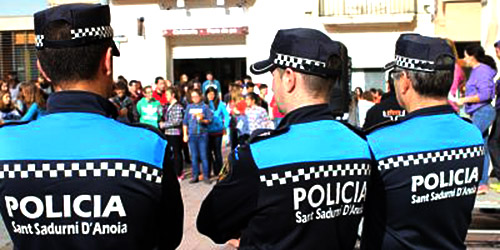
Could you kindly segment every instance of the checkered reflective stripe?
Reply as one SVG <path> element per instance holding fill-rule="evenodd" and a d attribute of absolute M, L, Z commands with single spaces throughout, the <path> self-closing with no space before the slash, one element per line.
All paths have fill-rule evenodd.
<path fill-rule="evenodd" d="M 274 60 L 274 64 L 279 65 L 286 67 L 290 67 L 305 70 L 304 65 L 308 65 L 318 67 L 326 68 L 326 63 L 324 62 L 314 60 L 310 59 L 293 56 L 288 55 L 284 54 L 276 53 L 276 57 Z"/>
<path fill-rule="evenodd" d="M 306 168 L 302 168 L 294 170 L 285 171 L 282 173 L 276 173 L 264 174 L 260 176 L 260 181 L 266 184 L 267 187 L 271 187 L 275 185 L 284 185 L 301 181 L 307 181 L 313 179 L 326 178 L 330 177 L 345 176 L 356 176 L 354 175 L 363 176 L 369 176 L 370 174 L 371 168 L 369 164 L 362 163 L 353 163 L 349 164 L 333 164 L 327 165 L 313 166 Z"/>
<path fill-rule="evenodd" d="M 136 163 L 114 162 L 95 162 L 77 162 L 55 163 L 34 162 L 12 163 L 6 163 L 0 164 L 0 179 L 12 179 L 19 178 L 23 179 L 32 178 L 38 179 L 45 178 L 58 178 L 81 177 L 119 177 L 140 179 L 160 184 L 162 179 L 162 173 L 160 169 L 155 168 Z"/>
<path fill-rule="evenodd" d="M 113 36 L 113 29 L 109 26 L 101 26 L 99 27 L 90 27 L 74 29 L 71 30 L 72 39 L 76 39 L 86 37 L 110 38 L 114 37 Z"/>
<path fill-rule="evenodd" d="M 43 47 L 43 43 L 44 35 L 36 35 L 35 38 L 35 47 L 39 48 Z"/>
<path fill-rule="evenodd" d="M 397 156 L 387 158 L 378 162 L 378 168 L 380 171 L 384 170 L 388 170 L 392 168 L 405 167 L 418 165 L 432 163 L 463 159 L 471 158 L 476 157 L 482 157 L 484 154 L 484 146 L 476 146 L 474 147 L 470 147 L 458 149 L 445 150 L 433 152 L 412 154 L 411 155 Z"/>
<path fill-rule="evenodd" d="M 396 65 L 403 68 L 412 70 L 416 70 L 429 72 L 433 72 L 435 70 L 431 68 L 424 68 L 420 66 L 430 65 L 434 65 L 434 61 L 429 61 L 418 59 L 410 58 L 398 55 L 396 55 Z"/>

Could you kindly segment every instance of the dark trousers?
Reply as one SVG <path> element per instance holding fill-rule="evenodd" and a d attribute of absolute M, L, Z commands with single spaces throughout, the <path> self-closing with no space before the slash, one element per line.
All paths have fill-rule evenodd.
<path fill-rule="evenodd" d="M 208 159 L 210 163 L 210 168 L 213 172 L 214 176 L 218 176 L 222 167 L 223 162 L 222 157 L 222 133 L 218 133 L 216 134 L 209 134 L 208 147 Z"/>
<path fill-rule="evenodd" d="M 182 148 L 183 158 L 186 163 L 191 164 L 191 160 L 190 156 L 189 147 L 187 142 L 181 141 L 182 145 Z"/>
<path fill-rule="evenodd" d="M 180 135 L 166 135 L 167 140 L 168 144 L 167 148 L 171 151 L 173 156 L 174 170 L 176 174 L 178 177 L 182 175 L 183 171 L 183 167 L 182 148 L 182 136 Z"/>
<path fill-rule="evenodd" d="M 490 136 L 489 137 L 488 144 L 490 155 L 492 161 L 493 171 L 496 177 L 500 180 L 500 110 L 496 110 L 496 117 L 493 124 Z"/>

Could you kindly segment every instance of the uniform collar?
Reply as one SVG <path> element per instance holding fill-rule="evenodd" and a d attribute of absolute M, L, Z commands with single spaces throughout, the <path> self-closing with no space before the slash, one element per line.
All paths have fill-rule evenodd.
<path fill-rule="evenodd" d="M 295 124 L 304 123 L 321 120 L 334 120 L 333 116 L 329 109 L 329 104 L 319 104 L 317 105 L 312 105 L 299 108 L 287 114 L 282 120 L 279 125 L 277 129 L 285 128 Z"/>
<path fill-rule="evenodd" d="M 446 114 L 456 113 L 452 106 L 448 105 L 438 105 L 440 106 L 436 106 L 419 109 L 410 113 L 404 117 L 401 121 L 408 120 L 416 117 L 425 116 L 435 115 Z"/>
<path fill-rule="evenodd" d="M 60 91 L 62 92 L 57 92 L 50 95 L 47 104 L 47 110 L 49 114 L 69 112 L 75 112 L 94 113 L 102 115 L 107 117 L 116 118 L 118 114 L 117 108 L 109 101 L 99 95 L 90 92 L 82 91 Z"/>

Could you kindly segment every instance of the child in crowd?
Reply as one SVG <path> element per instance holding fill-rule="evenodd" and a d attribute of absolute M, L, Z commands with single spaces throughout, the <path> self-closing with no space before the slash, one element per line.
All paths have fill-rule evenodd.
<path fill-rule="evenodd" d="M 153 98 L 153 91 L 151 86 L 144 87 L 144 93 L 145 97 L 140 100 L 137 104 L 137 111 L 140 118 L 139 121 L 142 123 L 148 124 L 158 129 L 158 123 L 160 119 L 161 115 L 161 103 Z"/>
<path fill-rule="evenodd" d="M 228 127 L 229 127 L 230 119 L 229 113 L 227 112 L 225 103 L 219 100 L 219 96 L 217 90 L 213 87 L 208 87 L 205 93 L 205 102 L 209 107 L 213 114 L 213 120 L 208 126 L 209 139 L 208 140 L 208 158 L 214 174 L 216 176 L 218 176 L 223 164 L 222 155 L 222 139 L 223 135 Z"/>
<path fill-rule="evenodd" d="M 38 119 L 41 116 L 45 115 L 46 111 L 46 99 L 47 97 L 45 93 L 37 86 L 35 82 L 23 82 L 20 86 L 20 91 L 18 95 L 18 99 L 23 107 L 26 111 L 20 120 L 23 121 L 29 121 Z"/>
<path fill-rule="evenodd" d="M 131 122 L 135 122 L 136 120 L 134 116 L 134 104 L 131 98 L 129 98 L 129 94 L 128 87 L 124 81 L 118 81 L 115 85 L 115 96 L 111 98 L 111 102 L 117 107 L 118 111 L 118 116 L 117 120 L 124 122 L 130 123 Z"/>
<path fill-rule="evenodd" d="M 163 115 L 162 119 L 159 124 L 160 129 L 163 129 L 167 139 L 168 143 L 167 148 L 173 153 L 174 165 L 174 169 L 177 175 L 178 180 L 180 181 L 184 179 L 183 166 L 183 161 L 181 153 L 182 147 L 182 126 L 184 114 L 184 109 L 179 100 L 179 95 L 177 89 L 173 87 L 168 87 L 165 92 L 168 104 L 163 108 Z"/>
<path fill-rule="evenodd" d="M 245 113 L 247 119 L 249 132 L 248 135 L 252 135 L 253 132 L 258 129 L 273 129 L 274 127 L 268 116 L 267 112 L 261 107 L 256 104 L 261 99 L 258 95 L 252 92 L 247 94 L 245 100 L 247 107 Z"/>
<path fill-rule="evenodd" d="M 207 105 L 202 102 L 202 96 L 201 91 L 198 87 L 197 89 L 192 89 L 189 94 L 191 98 L 191 103 L 186 107 L 183 123 L 183 140 L 188 143 L 192 158 L 192 179 L 189 183 L 194 183 L 198 182 L 199 168 L 199 164 L 198 156 L 201 160 L 203 168 L 204 182 L 210 185 L 209 172 L 209 166 L 207 154 L 208 132 L 208 125 L 212 120 L 212 113 Z"/>
<path fill-rule="evenodd" d="M 230 129 L 230 133 L 231 149 L 234 150 L 239 143 L 238 139 L 240 135 L 237 128 L 238 122 L 240 119 L 240 125 L 242 119 L 244 117 L 246 106 L 245 100 L 242 93 L 242 82 L 238 80 L 232 84 L 231 93 L 231 98 L 228 104 L 228 110 L 231 116 Z"/>
<path fill-rule="evenodd" d="M 10 92 L 8 90 L 7 92 L 3 91 L 1 92 L 0 93 L 0 123 L 5 123 L 5 122 L 18 120 L 22 117 L 20 113 L 17 109 L 12 101 Z"/>

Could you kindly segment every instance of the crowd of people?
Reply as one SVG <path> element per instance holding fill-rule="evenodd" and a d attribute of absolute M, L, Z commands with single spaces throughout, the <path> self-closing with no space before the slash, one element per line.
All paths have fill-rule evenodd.
<path fill-rule="evenodd" d="M 201 83 L 197 78 L 190 80 L 186 74 L 182 74 L 176 85 L 162 77 L 156 77 L 153 84 L 142 87 L 142 83 L 137 80 L 127 81 L 125 77 L 119 76 L 115 83 L 115 96 L 109 100 L 116 105 L 119 115 L 118 120 L 129 123 L 144 123 L 161 130 L 167 138 L 169 151 L 174 159 L 176 173 L 179 180 L 183 180 L 185 176 L 184 169 L 184 162 L 190 163 L 192 167 L 190 183 L 197 183 L 200 179 L 209 184 L 211 177 L 218 176 L 223 166 L 222 148 L 224 134 L 228 137 L 233 149 L 239 144 L 248 139 L 253 131 L 260 129 L 274 129 L 274 124 L 269 115 L 269 106 L 265 100 L 268 86 L 264 84 L 255 85 L 249 75 L 230 84 L 228 93 L 223 96 L 221 84 L 216 80 L 211 72 L 207 72 L 205 81 Z"/>

